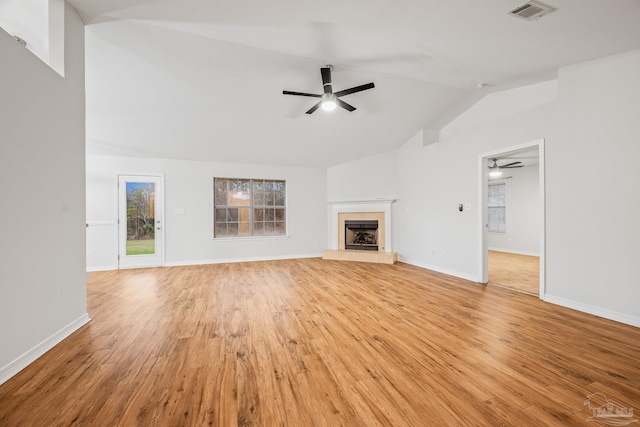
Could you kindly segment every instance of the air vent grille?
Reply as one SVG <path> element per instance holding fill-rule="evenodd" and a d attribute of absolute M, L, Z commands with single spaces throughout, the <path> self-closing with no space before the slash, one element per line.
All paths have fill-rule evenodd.
<path fill-rule="evenodd" d="M 539 19 L 539 18 L 556 10 L 556 8 L 550 6 L 538 1 L 529 1 L 509 11 L 508 13 L 512 15 L 528 21 L 535 20 Z"/>

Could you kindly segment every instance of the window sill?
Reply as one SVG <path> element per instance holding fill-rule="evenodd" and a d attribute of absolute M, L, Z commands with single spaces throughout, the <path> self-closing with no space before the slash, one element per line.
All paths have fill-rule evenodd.
<path fill-rule="evenodd" d="M 271 240 L 284 240 L 290 237 L 287 235 L 280 235 L 278 236 L 249 236 L 227 237 L 215 237 L 211 240 L 216 241 L 248 241 Z"/>

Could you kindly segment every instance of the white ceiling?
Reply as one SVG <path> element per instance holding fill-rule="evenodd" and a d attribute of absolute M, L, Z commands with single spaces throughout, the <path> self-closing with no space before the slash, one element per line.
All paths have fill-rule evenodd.
<path fill-rule="evenodd" d="M 518 0 L 423 0 L 315 1 L 273 0 L 266 2 L 207 0 L 68 0 L 86 22 L 87 153 L 326 167 L 397 148 L 423 128 L 438 130 L 488 92 L 555 78 L 558 67 L 640 48 L 640 0 L 546 0 L 559 10 L 531 23 L 506 14 L 522 2 Z M 332 63 L 334 91 L 374 81 L 376 88 L 343 98 L 358 109 L 350 113 L 341 109 L 304 114 L 317 99 L 282 95 L 282 90 L 322 93 L 319 67 Z M 478 90 L 479 82 L 488 85 Z"/>

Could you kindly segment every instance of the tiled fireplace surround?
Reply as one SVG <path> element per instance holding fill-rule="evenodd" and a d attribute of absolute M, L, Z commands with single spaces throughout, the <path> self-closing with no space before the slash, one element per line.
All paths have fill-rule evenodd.
<path fill-rule="evenodd" d="M 329 240 L 330 248 L 323 252 L 323 258 L 328 259 L 352 261 L 371 262 L 392 264 L 397 261 L 397 253 L 393 252 L 391 233 L 392 229 L 391 212 L 391 206 L 394 200 L 385 200 L 338 202 L 329 203 Z M 378 220 L 378 251 L 345 250 L 345 220 Z"/>

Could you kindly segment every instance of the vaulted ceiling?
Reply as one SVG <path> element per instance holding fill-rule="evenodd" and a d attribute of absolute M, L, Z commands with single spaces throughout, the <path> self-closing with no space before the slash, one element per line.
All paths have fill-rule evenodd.
<path fill-rule="evenodd" d="M 546 0 L 558 10 L 535 21 L 525 21 L 506 13 L 522 3 L 518 0 L 422 0 L 316 1 L 272 0 L 268 2 L 208 0 L 68 0 L 86 22 L 87 153 L 252 163 L 326 167 L 397 148 L 422 129 L 437 131 L 488 92 L 555 78 L 558 67 L 640 48 L 640 0 Z M 322 93 L 320 67 L 332 63 L 334 91 L 374 81 L 376 88 L 347 96 L 343 99 L 357 108 L 353 113 L 341 109 L 304 114 L 317 99 L 282 95 L 282 90 Z"/>

